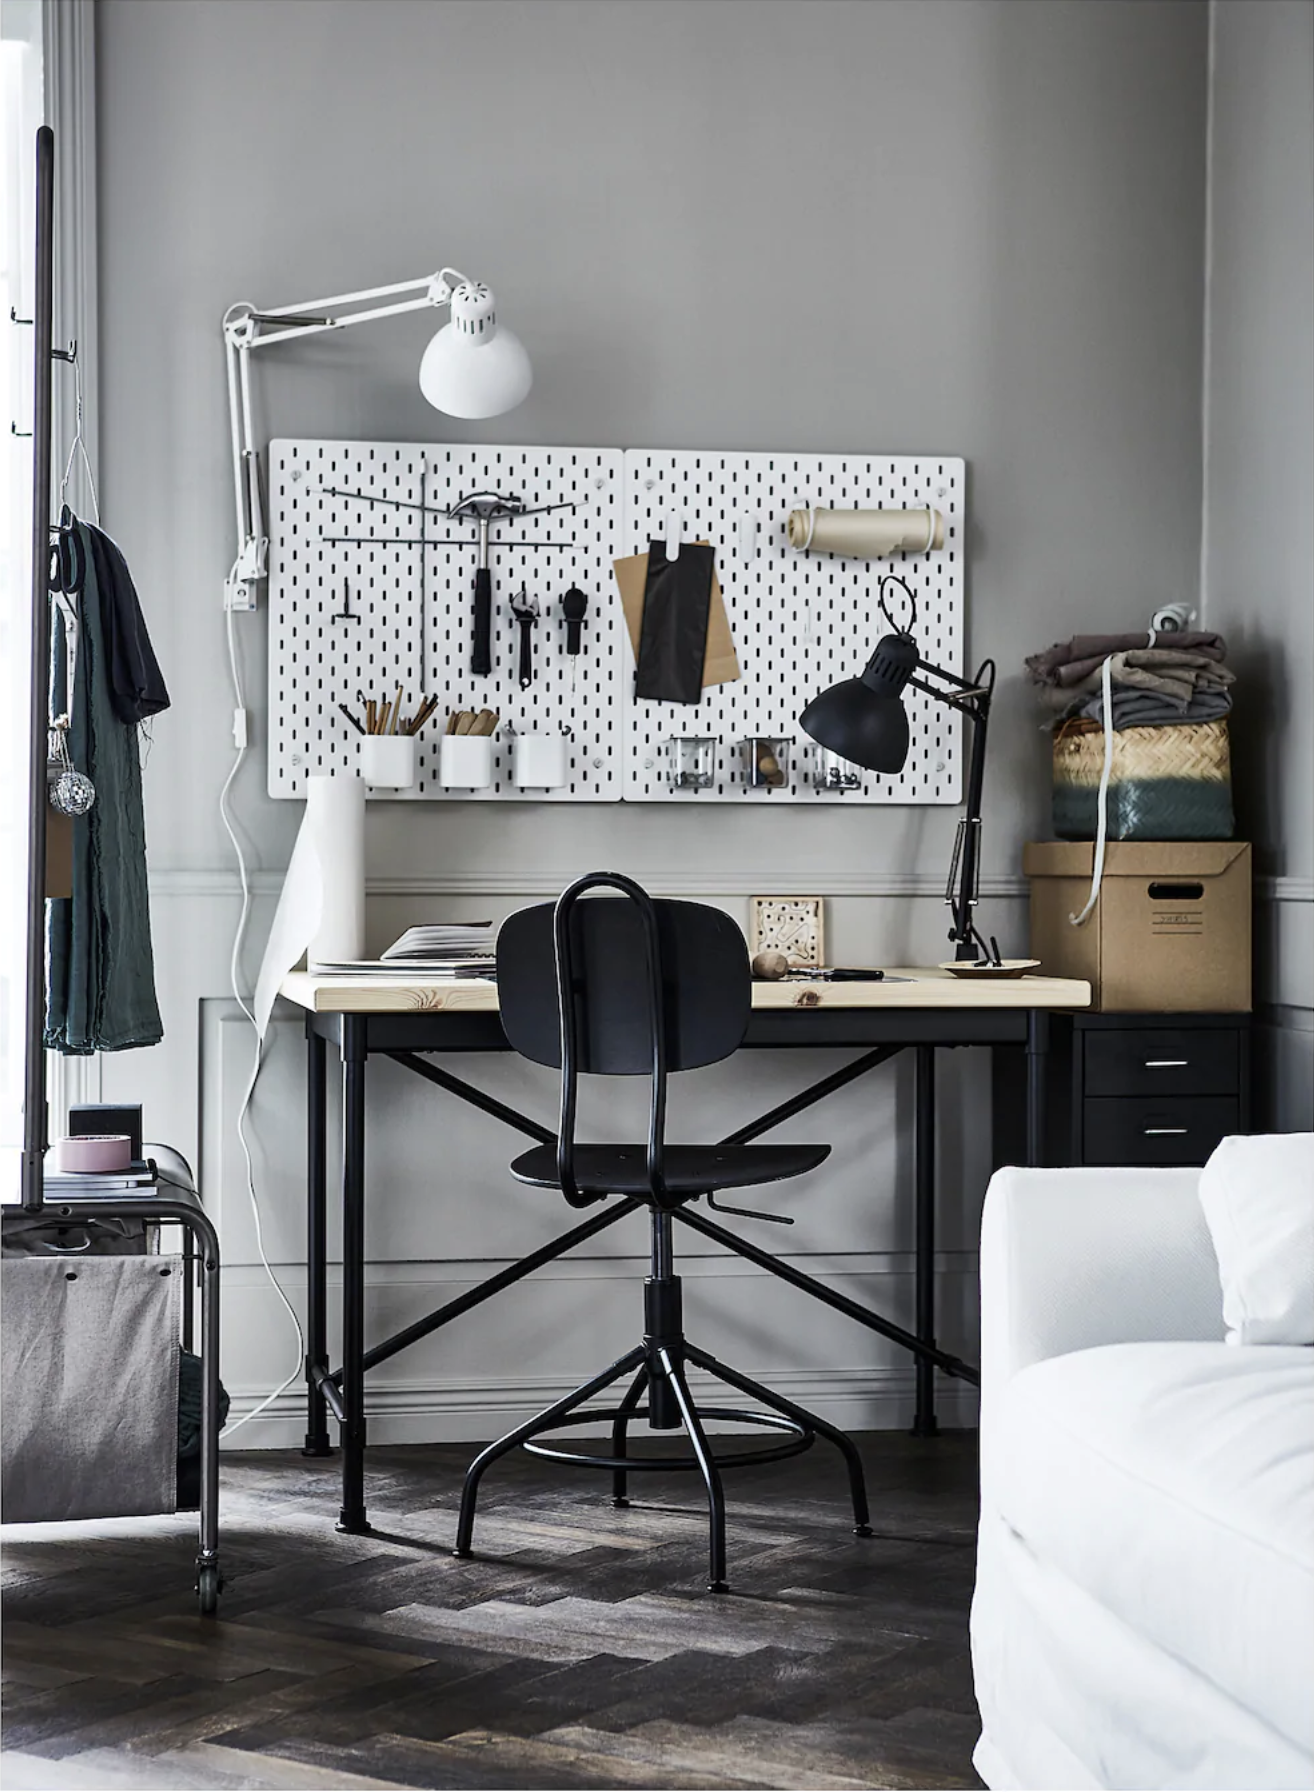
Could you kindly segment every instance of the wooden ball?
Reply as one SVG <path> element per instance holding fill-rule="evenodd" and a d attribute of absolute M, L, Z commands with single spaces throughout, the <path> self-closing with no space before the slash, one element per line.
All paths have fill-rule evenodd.
<path fill-rule="evenodd" d="M 790 965 L 787 955 L 779 950 L 767 949 L 756 954 L 751 961 L 752 974 L 758 979 L 771 981 L 783 979 L 789 973 Z"/>

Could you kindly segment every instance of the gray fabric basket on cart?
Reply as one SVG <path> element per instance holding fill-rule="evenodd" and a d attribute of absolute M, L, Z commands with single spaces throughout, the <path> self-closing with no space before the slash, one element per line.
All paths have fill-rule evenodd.
<path fill-rule="evenodd" d="M 5 1255 L 0 1310 L 0 1363 L 3 1369 L 3 1450 L 0 1460 L 0 1516 L 6 1524 L 168 1513 L 176 1509 L 181 1258 L 149 1254 L 101 1255 L 60 1251 L 53 1255 Z"/>

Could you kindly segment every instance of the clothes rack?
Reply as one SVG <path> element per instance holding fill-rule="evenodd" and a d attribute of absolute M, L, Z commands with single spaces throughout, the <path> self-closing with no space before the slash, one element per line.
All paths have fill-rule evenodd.
<path fill-rule="evenodd" d="M 78 349 L 53 349 L 54 133 L 44 125 L 36 134 L 36 174 L 34 304 L 34 375 L 29 792 L 30 846 L 27 887 L 25 1075 L 19 1209 L 25 1216 L 48 1214 L 53 1225 L 124 1219 L 180 1226 L 186 1241 L 182 1262 L 186 1273 L 199 1276 L 202 1377 L 199 1519 L 196 1587 L 201 1613 L 215 1612 L 221 1585 L 218 1560 L 219 1250 L 217 1233 L 194 1188 L 157 1182 L 155 1192 L 104 1198 L 66 1197 L 46 1204 L 43 1161 L 49 1144 L 45 1053 L 46 983 L 46 865 L 49 743 L 48 688 L 51 640 L 49 577 L 49 514 L 52 484 L 52 367 L 55 359 L 71 363 Z M 190 1297 L 185 1303 L 184 1331 L 191 1332 Z M 84 1261 L 78 1274 L 94 1270 L 94 1263 Z"/>

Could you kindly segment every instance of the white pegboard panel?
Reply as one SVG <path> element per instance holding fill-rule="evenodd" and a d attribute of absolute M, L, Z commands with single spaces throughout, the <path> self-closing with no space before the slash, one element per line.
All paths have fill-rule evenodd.
<path fill-rule="evenodd" d="M 336 706 L 359 710 L 358 692 L 382 698 L 402 684 L 412 711 L 423 693 L 440 695 L 439 709 L 420 738 L 419 781 L 409 790 L 385 793 L 399 799 L 616 801 L 622 791 L 622 714 L 630 654 L 610 564 L 623 548 L 623 455 L 617 450 L 281 440 L 270 446 L 269 709 L 268 789 L 271 797 L 302 797 L 308 772 L 355 771 L 358 736 Z M 469 673 L 477 531 L 472 522 L 449 523 L 443 513 L 461 497 L 478 490 L 513 494 L 531 507 L 571 500 L 574 507 L 496 523 L 489 539 L 493 592 L 493 672 L 482 678 Z M 482 791 L 447 790 L 437 782 L 439 746 L 446 713 L 461 709 L 496 709 L 502 721 L 494 745 L 492 785 Z M 512 782 L 509 725 L 518 733 L 571 731 L 567 784 L 556 790 L 519 790 Z M 523 583 L 542 611 L 533 636 L 535 682 L 522 693 L 517 677 L 519 635 L 509 603 Z M 573 681 L 559 599 L 573 583 L 585 591 L 589 606 Z"/>
<path fill-rule="evenodd" d="M 860 789 L 821 791 L 815 780 L 815 750 L 797 728 L 797 715 L 812 694 L 859 670 L 886 625 L 874 602 L 881 572 L 899 572 L 918 594 L 917 638 L 924 656 L 954 672 L 962 670 L 964 475 L 963 460 L 936 456 L 889 458 L 570 448 L 275 441 L 270 449 L 269 712 L 268 788 L 272 797 L 300 797 L 307 772 L 356 770 L 357 736 L 336 706 L 359 707 L 357 691 L 380 697 L 403 685 L 412 708 L 424 692 L 440 696 L 440 708 L 421 739 L 418 782 L 397 799 L 596 801 L 734 801 L 742 803 L 957 803 L 961 785 L 961 724 L 949 708 L 909 691 L 912 750 L 899 778 L 864 777 Z M 743 678 L 707 691 L 697 706 L 637 702 L 633 696 L 633 662 L 610 562 L 663 537 L 670 512 L 680 515 L 684 538 L 712 541 Z M 785 518 L 792 507 L 923 508 L 929 503 L 945 515 L 944 550 L 870 561 L 794 552 L 786 543 Z M 492 537 L 494 671 L 486 678 L 469 673 L 477 530 L 442 514 L 461 496 L 486 489 L 515 494 L 528 506 L 572 500 L 575 507 L 498 524 Z M 437 782 L 442 721 L 450 710 L 485 707 L 501 714 L 491 785 L 483 791 L 447 790 Z M 512 782 L 508 722 L 516 732 L 572 730 L 567 783 L 561 789 L 520 791 Z M 710 736 L 717 740 L 715 786 L 696 792 L 671 787 L 663 743 L 677 733 Z M 777 790 L 747 787 L 738 742 L 755 734 L 791 741 L 788 783 Z M 517 684 L 518 635 L 508 600 L 524 583 L 543 611 L 534 639 L 535 681 L 526 693 Z M 589 609 L 573 684 L 559 599 L 572 582 L 586 591 Z M 751 552 L 741 526 L 755 523 Z"/>
<path fill-rule="evenodd" d="M 738 682 L 707 689 L 696 706 L 642 701 L 633 698 L 633 658 L 626 641 L 625 799 L 632 801 L 783 803 L 955 804 L 961 799 L 962 724 L 955 711 L 913 690 L 906 693 L 912 739 L 908 762 L 897 778 L 863 773 L 860 789 L 824 791 L 815 782 L 816 750 L 797 727 L 797 716 L 813 694 L 861 671 L 877 638 L 889 630 L 875 603 L 881 573 L 896 572 L 914 589 L 918 606 L 916 637 L 923 657 L 960 675 L 963 646 L 964 461 L 944 456 L 881 458 L 799 454 L 627 450 L 625 458 L 625 553 L 643 552 L 651 539 L 664 539 L 668 515 L 679 515 L 683 539 L 711 541 L 742 674 Z M 879 561 L 793 551 L 787 544 L 786 518 L 795 507 L 924 509 L 929 503 L 945 517 L 944 548 L 927 556 L 899 553 Z M 716 738 L 716 784 L 702 790 L 676 790 L 670 785 L 665 742 L 677 734 Z M 787 783 L 776 789 L 746 786 L 738 742 L 750 736 L 777 736 L 792 742 Z M 754 542 L 746 545 L 743 526 L 751 520 Z"/>

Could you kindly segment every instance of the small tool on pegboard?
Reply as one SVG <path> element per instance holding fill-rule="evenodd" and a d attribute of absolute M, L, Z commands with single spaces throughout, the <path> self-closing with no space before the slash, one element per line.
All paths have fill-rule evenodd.
<path fill-rule="evenodd" d="M 565 652 L 570 661 L 570 687 L 573 695 L 576 688 L 576 671 L 578 658 L 582 650 L 582 628 L 588 609 L 587 595 L 577 586 L 572 586 L 561 598 L 561 611 L 566 624 L 566 637 Z"/>

